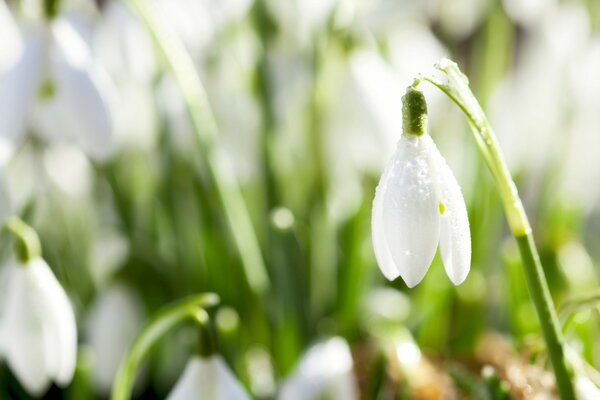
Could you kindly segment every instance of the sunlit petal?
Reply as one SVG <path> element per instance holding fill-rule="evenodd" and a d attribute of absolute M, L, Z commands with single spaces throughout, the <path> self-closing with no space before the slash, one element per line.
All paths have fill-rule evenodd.
<path fill-rule="evenodd" d="M 311 346 L 302 357 L 291 376 L 286 379 L 278 396 L 279 400 L 316 400 L 325 398 L 335 400 L 352 400 L 358 398 L 357 382 L 354 376 L 352 355 L 348 343 L 340 337 L 335 337 Z"/>
<path fill-rule="evenodd" d="M 109 395 L 120 361 L 129 348 L 143 324 L 143 308 L 135 293 L 130 287 L 123 284 L 113 284 L 103 291 L 93 305 L 88 315 L 86 330 L 86 335 L 89 344 L 94 354 L 94 362 L 93 382 L 97 391 L 104 395 Z"/>
<path fill-rule="evenodd" d="M 457 181 L 445 160 L 433 143 L 434 149 L 433 153 L 436 159 L 439 180 L 440 196 L 439 212 L 441 216 L 440 235 L 440 249 L 446 272 L 452 282 L 457 285 L 464 281 L 470 270 L 471 254 L 471 240 L 467 209 L 461 189 Z"/>
<path fill-rule="evenodd" d="M 206 358 L 194 357 L 188 363 L 182 375 L 166 399 L 170 400 L 189 400 L 203 398 L 215 400 L 247 400 L 251 399 L 224 361 L 220 356 L 213 356 Z"/>
<path fill-rule="evenodd" d="M 386 191 L 387 185 L 394 162 L 390 162 L 384 172 L 377 187 L 373 205 L 371 226 L 372 230 L 372 239 L 374 251 L 378 265 L 386 278 L 392 281 L 399 276 L 400 272 L 395 264 L 389 249 L 385 234 L 384 227 L 383 202 L 384 194 Z"/>
<path fill-rule="evenodd" d="M 23 50 L 23 42 L 17 25 L 8 7 L 3 0 L 0 4 L 0 38 L 2 38 L 2 46 L 0 46 L 0 74 L 2 74 L 7 68 L 12 67 L 21 55 Z"/>
<path fill-rule="evenodd" d="M 51 65 L 57 88 L 56 101 L 60 102 L 62 118 L 66 120 L 65 128 L 70 130 L 63 133 L 71 139 L 75 140 L 91 155 L 98 157 L 104 157 L 111 152 L 113 141 L 113 124 L 110 112 L 108 98 L 111 94 L 112 88 L 106 73 L 93 63 L 86 44 L 73 28 L 65 21 L 58 20 L 52 25 L 53 43 L 51 54 Z"/>
<path fill-rule="evenodd" d="M 3 320 L 0 324 L 5 330 L 5 336 L 4 355 L 10 368 L 24 388 L 32 395 L 40 395 L 47 389 L 50 383 L 50 377 L 47 372 L 44 348 L 44 326 L 36 310 L 40 303 L 40 298 L 30 290 L 34 280 L 27 268 L 14 264 L 6 266 L 10 269 L 8 280 L 7 291 L 2 315 Z"/>
<path fill-rule="evenodd" d="M 434 145 L 429 136 L 401 135 L 396 153 L 391 161 L 392 165 L 386 182 L 379 189 L 382 193 L 382 223 L 385 240 L 383 245 L 387 247 L 402 278 L 409 287 L 413 287 L 421 281 L 428 269 L 435 254 L 439 238 L 440 223 L 434 161 L 431 151 Z"/>
<path fill-rule="evenodd" d="M 40 302 L 37 311 L 44 326 L 45 351 L 48 375 L 59 384 L 64 385 L 69 383 L 73 376 L 76 362 L 77 334 L 74 312 L 64 290 L 44 260 L 40 259 L 33 259 L 25 268 L 31 276 L 32 291 L 36 292 Z"/>
<path fill-rule="evenodd" d="M 0 71 L 0 140 L 2 146 L 14 147 L 23 135 L 26 128 L 26 121 L 38 89 L 43 69 L 43 59 L 45 51 L 44 28 L 33 28 L 25 36 L 24 46 L 19 58 L 9 67 L 4 71 Z M 10 149 L 0 151 L 5 157 L 10 156 Z M 4 43 L 4 37 L 1 42 Z"/>

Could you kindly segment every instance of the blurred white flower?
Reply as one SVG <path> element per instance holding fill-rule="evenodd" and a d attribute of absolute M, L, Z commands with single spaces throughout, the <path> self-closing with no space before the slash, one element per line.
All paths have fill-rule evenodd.
<path fill-rule="evenodd" d="M 2 1 L 0 4 L 0 35 L 3 44 L 0 48 L 0 74 L 4 73 L 5 69 L 14 64 L 21 54 L 23 50 L 23 45 L 18 27 L 11 14 L 6 2 Z"/>
<path fill-rule="evenodd" d="M 578 376 L 575 381 L 575 387 L 577 395 L 578 400 L 595 400 L 600 399 L 600 390 L 589 378 L 582 376 Z"/>
<path fill-rule="evenodd" d="M 68 139 L 82 146 L 88 154 L 98 157 L 104 157 L 111 151 L 112 133 L 112 120 L 109 110 L 107 100 L 111 90 L 110 80 L 103 70 L 92 60 L 88 46 L 67 18 L 60 16 L 49 22 L 34 23 L 26 28 L 23 35 L 23 51 L 11 66 L 0 72 L 0 137 L 9 142 L 14 148 L 21 141 L 28 128 L 32 128 L 40 135 L 50 139 Z"/>
<path fill-rule="evenodd" d="M 217 43 L 215 36 L 229 26 L 241 20 L 246 14 L 252 4 L 252 0 L 179 0 L 175 2 L 168 0 L 155 0 L 155 4 L 159 7 L 161 15 L 172 27 L 189 51 L 193 59 L 198 60 L 202 59 L 208 47 Z"/>
<path fill-rule="evenodd" d="M 371 50 L 355 50 L 346 59 L 341 57 L 337 60 L 331 56 L 323 71 L 323 93 L 329 93 L 325 107 L 323 144 L 329 161 L 328 171 L 331 175 L 328 197 L 328 210 L 334 220 L 343 220 L 354 213 L 360 206 L 362 199 L 362 176 L 366 173 L 376 173 L 384 167 L 385 161 L 394 145 L 396 132 L 401 131 L 402 117 L 397 108 L 402 96 L 401 84 L 390 65 L 376 52 Z"/>
<path fill-rule="evenodd" d="M 372 237 L 374 249 L 378 264 L 384 275 L 391 281 L 400 275 L 408 287 L 414 287 L 422 280 L 434 257 L 439 242 L 443 262 L 448 276 L 455 285 L 462 283 L 470 270 L 471 243 L 468 217 L 464 199 L 457 181 L 429 134 L 416 135 L 403 133 L 400 138 L 396 152 L 388 164 L 378 185 L 373 205 L 372 220 Z"/>
<path fill-rule="evenodd" d="M 219 127 L 219 146 L 223 147 L 223 152 L 228 158 L 238 179 L 242 183 L 246 183 L 257 176 L 257 166 L 261 164 L 260 157 L 260 142 L 261 112 L 259 104 L 252 87 L 256 71 L 256 65 L 259 55 L 259 43 L 254 30 L 239 28 L 222 41 L 211 62 L 204 66 L 202 71 L 208 97 Z"/>
<path fill-rule="evenodd" d="M 125 5 L 118 2 L 110 2 L 104 11 L 94 31 L 93 38 L 94 55 L 100 64 L 105 66 L 113 81 L 118 95 L 110 97 L 110 108 L 114 118 L 115 139 L 119 146 L 148 150 L 153 147 L 157 139 L 158 119 L 152 90 L 154 86 L 154 80 L 158 74 L 157 57 L 152 40 L 147 30 Z"/>
<path fill-rule="evenodd" d="M 76 363 L 77 341 L 77 331 L 74 313 L 66 294 L 45 261 L 40 258 L 34 258 L 24 265 L 15 261 L 7 265 L 4 297 L 0 311 L 0 331 L 3 335 L 3 345 L 0 349 L 0 356 L 6 359 L 9 366 L 22 385 L 31 395 L 38 396 L 44 393 L 52 381 L 60 385 L 67 385 L 72 379 Z"/>
<path fill-rule="evenodd" d="M 550 8 L 556 4 L 556 0 L 503 0 L 503 6 L 510 18 L 517 23 L 527 26 L 532 25 L 539 21 Z"/>
<path fill-rule="evenodd" d="M 595 184 L 600 180 L 600 159 L 596 153 L 600 145 L 600 136 L 597 131 L 600 126 L 600 114 L 597 107 L 600 102 L 600 81 L 596 77 L 600 67 L 600 35 L 596 34 L 590 41 L 582 53 L 572 57 L 572 63 L 570 67 L 570 79 L 573 95 L 571 106 L 570 135 L 562 134 L 563 144 L 561 155 L 564 164 L 560 176 L 559 187 L 561 196 L 571 204 L 575 203 L 582 206 L 586 212 L 592 211 L 600 198 L 600 185 Z"/>
<path fill-rule="evenodd" d="M 434 17 L 439 23 L 442 29 L 449 34 L 458 39 L 462 39 L 469 35 L 477 29 L 482 22 L 490 7 L 492 0 L 456 0 L 452 1 L 438 0 L 430 0 L 430 10 Z"/>
<path fill-rule="evenodd" d="M 93 382 L 97 391 L 104 395 L 109 394 L 120 362 L 134 340 L 143 323 L 143 311 L 140 303 L 134 292 L 126 286 L 121 284 L 115 284 L 103 291 L 91 308 L 86 325 L 87 341 L 93 353 L 94 364 L 93 373 Z"/>
<path fill-rule="evenodd" d="M 192 400 L 196 399 L 217 400 L 246 400 L 251 398 L 241 384 L 233 374 L 221 356 L 217 355 L 213 355 L 207 358 L 197 357 L 190 359 L 182 375 L 168 396 L 166 400 Z"/>
<path fill-rule="evenodd" d="M 448 51 L 425 23 L 406 22 L 389 32 L 387 44 L 388 43 L 390 62 L 394 68 L 400 79 L 403 87 L 410 85 L 417 76 L 433 70 L 433 66 L 441 59 L 448 56 Z"/>
<path fill-rule="evenodd" d="M 580 6 L 570 4 L 557 7 L 546 14 L 542 22 L 525 39 L 517 56 L 518 63 L 506 79 L 498 88 L 491 99 L 490 114 L 492 124 L 496 129 L 501 146 L 505 151 L 509 167 L 527 170 L 538 175 L 557 154 L 562 151 L 560 138 L 564 136 L 568 119 L 567 113 L 570 93 L 565 76 L 568 66 L 586 45 L 589 37 L 589 22 L 585 13 Z"/>
<path fill-rule="evenodd" d="M 92 186 L 94 181 L 93 171 L 88 159 L 82 151 L 75 146 L 64 143 L 59 143 L 48 146 L 44 151 L 43 158 L 43 162 L 47 176 L 61 191 L 76 198 L 83 198 L 91 193 Z"/>
<path fill-rule="evenodd" d="M 293 0 L 289 1 L 267 0 L 266 4 L 270 13 L 278 23 L 279 28 L 291 38 L 303 45 L 310 43 L 312 37 L 319 29 L 323 29 L 333 10 L 340 0 Z"/>
<path fill-rule="evenodd" d="M 277 398 L 284 400 L 316 400 L 324 398 L 335 400 L 347 400 L 358 399 L 358 386 L 353 371 L 353 360 L 348 344 L 343 338 L 335 337 L 323 342 L 313 345 L 303 356 L 291 376 L 286 379 Z"/>

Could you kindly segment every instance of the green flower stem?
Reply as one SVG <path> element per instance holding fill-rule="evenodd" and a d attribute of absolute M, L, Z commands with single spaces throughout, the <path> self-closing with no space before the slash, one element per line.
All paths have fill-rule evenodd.
<path fill-rule="evenodd" d="M 141 332 L 136 339 L 120 365 L 116 377 L 111 396 L 111 400 L 128 400 L 131 395 L 135 379 L 137 369 L 145 357 L 156 343 L 167 333 L 182 322 L 188 319 L 195 321 L 202 325 L 206 323 L 208 316 L 204 308 L 210 307 L 215 305 L 220 301 L 216 294 L 209 293 L 189 297 L 175 302 L 167 306 L 157 313 Z"/>
<path fill-rule="evenodd" d="M 43 3 L 43 8 L 45 17 L 49 20 L 51 20 L 55 18 L 58 14 L 60 9 L 60 0 L 44 0 Z"/>
<path fill-rule="evenodd" d="M 448 77 L 448 85 L 428 76 L 421 76 L 414 81 L 412 87 L 416 89 L 421 81 L 427 81 L 435 85 L 454 101 L 467 117 L 479 148 L 498 186 L 511 231 L 518 244 L 528 285 L 529 291 L 536 309 L 547 348 L 554 370 L 556 381 L 561 398 L 565 400 L 575 399 L 573 386 L 566 363 L 562 334 L 557 316 L 545 276 L 533 238 L 532 231 L 520 197 L 511 176 L 496 138 L 484 112 L 468 85 L 468 79 L 462 73 L 455 62 L 445 59 L 436 67 Z"/>
<path fill-rule="evenodd" d="M 154 40 L 178 85 L 183 98 L 195 133 L 208 166 L 209 172 L 219 195 L 234 240 L 239 251 L 249 284 L 255 293 L 264 294 L 269 288 L 270 284 L 259 242 L 234 172 L 229 161 L 216 144 L 218 128 L 203 85 L 196 71 L 193 61 L 177 35 L 163 23 L 152 2 L 145 0 L 125 0 L 125 3 L 138 13 Z"/>
<path fill-rule="evenodd" d="M 41 257 L 42 253 L 40 240 L 37 234 L 33 228 L 17 217 L 9 217 L 4 224 L 4 228 L 16 236 L 17 240 L 15 249 L 17 258 L 24 264 L 33 259 Z"/>

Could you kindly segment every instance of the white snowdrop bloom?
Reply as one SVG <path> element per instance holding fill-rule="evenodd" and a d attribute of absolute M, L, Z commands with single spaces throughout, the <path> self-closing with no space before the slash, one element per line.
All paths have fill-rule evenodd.
<path fill-rule="evenodd" d="M 556 5 L 556 0 L 503 0 L 502 3 L 504 8 L 513 21 L 528 26 L 536 23 L 548 10 Z"/>
<path fill-rule="evenodd" d="M 16 146 L 23 137 L 28 128 L 33 128 L 36 133 L 49 139 L 64 139 L 76 142 L 90 155 L 103 158 L 110 152 L 112 141 L 112 121 L 106 98 L 111 94 L 112 86 L 106 73 L 92 60 L 88 46 L 68 19 L 60 16 L 48 22 L 34 23 L 25 29 L 23 35 L 23 50 L 17 60 L 8 68 L 0 72 L 0 138 Z"/>
<path fill-rule="evenodd" d="M 443 157 L 426 131 L 426 106 L 423 93 L 410 89 L 403 99 L 404 132 L 401 136 L 396 149 L 381 178 L 377 188 L 372 210 L 372 238 L 377 262 L 384 275 L 391 281 L 400 275 L 409 287 L 414 287 L 422 280 L 434 257 L 439 242 L 443 262 L 448 276 L 455 285 L 462 283 L 470 270 L 471 244 L 467 211 L 461 189 Z"/>
<path fill-rule="evenodd" d="M 67 385 L 72 379 L 76 363 L 77 333 L 74 312 L 65 292 L 44 260 L 40 258 L 33 258 L 24 265 L 18 262 L 13 262 L 7 265 L 6 290 L 3 294 L 3 304 L 0 310 L 0 331 L 3 335 L 0 356 L 5 359 L 8 365 L 24 388 L 32 395 L 38 396 L 44 393 L 52 381 L 60 385 Z"/>
<path fill-rule="evenodd" d="M 110 2 L 105 9 L 94 32 L 93 39 L 94 54 L 99 63 L 106 67 L 114 83 L 117 95 L 110 98 L 111 111 L 114 121 L 115 143 L 120 148 L 132 148 L 148 150 L 155 146 L 158 135 L 158 118 L 152 90 L 154 80 L 158 72 L 157 58 L 151 36 L 141 22 L 124 4 L 117 2 Z"/>
<path fill-rule="evenodd" d="M 245 400 L 251 398 L 241 384 L 233 374 L 222 357 L 218 355 L 213 355 L 207 358 L 199 357 L 195 357 L 189 360 L 183 373 L 168 396 L 166 400 Z"/>
<path fill-rule="evenodd" d="M 333 220 L 342 221 L 352 215 L 361 206 L 363 194 L 361 180 L 364 173 L 376 173 L 384 167 L 386 158 L 391 154 L 390 149 L 393 149 L 397 132 L 401 130 L 402 118 L 394 104 L 400 104 L 402 95 L 401 85 L 389 64 L 374 50 L 355 50 L 347 56 L 334 57 L 329 56 L 323 69 L 323 93 L 326 93 L 323 143 L 329 162 L 328 172 L 332 183 L 328 190 L 328 211 Z"/>
<path fill-rule="evenodd" d="M 0 48 L 0 75 L 9 67 L 14 64 L 23 51 L 22 47 L 23 45 L 18 27 L 13 18 L 5 1 L 1 1 L 0 4 L 0 36 L 2 39 L 2 45 Z"/>
<path fill-rule="evenodd" d="M 168 0 L 154 0 L 162 17 L 170 24 L 195 60 L 201 60 L 208 48 L 216 44 L 215 36 L 244 18 L 252 4 L 252 0 L 179 0 L 175 2 Z"/>
<path fill-rule="evenodd" d="M 600 145 L 600 138 L 595 127 L 600 127 L 600 114 L 596 108 L 600 101 L 600 81 L 594 78 L 600 68 L 600 35 L 596 34 L 591 39 L 583 52 L 573 57 L 570 66 L 570 76 L 572 99 L 570 114 L 569 135 L 564 135 L 560 155 L 567 161 L 563 163 L 559 181 L 559 194 L 568 202 L 574 202 L 582 206 L 587 213 L 592 211 L 600 198 L 600 187 L 596 183 L 600 178 L 600 160 L 597 156 L 597 150 Z"/>
<path fill-rule="evenodd" d="M 266 4 L 270 13 L 276 20 L 279 26 L 283 31 L 301 44 L 308 44 L 311 37 L 316 31 L 325 27 L 325 23 L 340 0 L 295 0 L 289 1 L 267 0 Z"/>
<path fill-rule="evenodd" d="M 399 76 L 404 87 L 410 84 L 413 78 L 423 72 L 432 69 L 434 64 L 439 60 L 448 56 L 448 52 L 431 30 L 425 23 L 417 22 L 408 22 L 398 26 L 390 32 L 388 39 L 389 55 L 391 64 Z"/>
<path fill-rule="evenodd" d="M 600 390 L 589 378 L 582 376 L 578 376 L 575 381 L 575 389 L 577 396 L 578 400 L 595 400 L 600 398 Z"/>
<path fill-rule="evenodd" d="M 431 13 L 438 22 L 443 30 L 458 39 L 465 38 L 473 32 L 480 26 L 492 3 L 490 0 L 456 0 L 451 2 L 442 0 L 432 0 L 429 2 Z"/>
<path fill-rule="evenodd" d="M 524 39 L 517 57 L 517 64 L 502 83 L 495 90 L 490 100 L 490 118 L 511 169 L 522 168 L 534 181 L 555 157 L 564 158 L 562 141 L 568 128 L 567 123 L 573 116 L 564 111 L 570 109 L 570 90 L 566 76 L 570 64 L 574 61 L 580 62 L 579 57 L 589 41 L 589 20 L 583 6 L 568 3 L 551 9 Z M 537 149 L 533 153 L 530 149 Z"/>
<path fill-rule="evenodd" d="M 84 153 L 76 146 L 64 143 L 52 144 L 45 149 L 43 156 L 43 164 L 47 175 L 50 181 L 54 184 L 64 193 L 77 198 L 82 199 L 91 194 L 93 182 L 93 174 L 92 167 Z"/>
<path fill-rule="evenodd" d="M 93 352 L 94 359 L 93 382 L 97 391 L 105 395 L 109 394 L 121 359 L 130 347 L 143 324 L 143 310 L 139 300 L 130 288 L 122 284 L 114 284 L 103 292 L 91 308 L 86 325 L 87 341 Z"/>
<path fill-rule="evenodd" d="M 358 398 L 358 386 L 353 371 L 353 361 L 348 343 L 340 337 L 335 337 L 317 344 L 309 348 L 290 377 L 286 379 L 279 394 L 278 399 L 285 400 L 316 400 L 324 398 L 335 400 L 350 400 Z"/>

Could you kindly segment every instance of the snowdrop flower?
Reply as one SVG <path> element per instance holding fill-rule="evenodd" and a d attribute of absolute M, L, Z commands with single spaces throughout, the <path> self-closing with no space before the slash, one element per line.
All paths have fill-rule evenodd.
<path fill-rule="evenodd" d="M 575 381 L 575 387 L 578 399 L 581 400 L 591 400 L 600 398 L 600 389 L 588 378 L 584 376 L 578 376 Z"/>
<path fill-rule="evenodd" d="M 4 70 L 14 63 L 22 51 L 22 44 L 18 27 L 13 18 L 6 3 L 4 1 L 0 3 L 0 35 L 3 39 L 3 44 L 1 49 L 0 47 L 0 74 L 4 72 Z"/>
<path fill-rule="evenodd" d="M 435 0 L 431 2 L 431 11 L 434 17 L 440 25 L 443 31 L 448 34 L 457 39 L 462 39 L 466 37 L 476 30 L 483 21 L 492 3 L 490 0 L 460 0 L 451 2 L 440 0 Z"/>
<path fill-rule="evenodd" d="M 38 396 L 44 393 L 52 381 L 60 385 L 67 385 L 73 377 L 76 362 L 77 336 L 74 312 L 63 289 L 44 260 L 37 257 L 23 263 L 14 261 L 7 266 L 4 296 L 0 313 L 0 330 L 3 344 L 0 350 L 0 357 L 4 359 L 22 385 L 31 395 Z"/>
<path fill-rule="evenodd" d="M 266 5 L 271 15 L 274 17 L 282 31 L 291 36 L 289 37 L 296 40 L 301 44 L 307 44 L 313 34 L 319 30 L 324 28 L 327 20 L 340 0 L 296 0 L 284 2 L 276 0 L 267 0 Z"/>
<path fill-rule="evenodd" d="M 282 400 L 315 400 L 325 398 L 335 400 L 349 400 L 358 398 L 358 392 L 356 379 L 353 373 L 353 361 L 349 346 L 345 340 L 339 337 L 335 337 L 311 347 L 302 358 L 294 373 L 285 381 L 278 398 Z"/>
<path fill-rule="evenodd" d="M 105 67 L 113 81 L 116 95 L 109 97 L 116 145 L 120 148 L 132 148 L 148 150 L 152 149 L 156 143 L 158 128 L 158 118 L 152 90 L 153 82 L 158 72 L 158 66 L 153 42 L 149 33 L 138 18 L 123 4 L 119 2 L 109 2 L 104 10 L 101 18 L 95 28 L 92 41 L 96 60 Z"/>
<path fill-rule="evenodd" d="M 221 356 L 213 355 L 206 358 L 200 357 L 195 357 L 188 361 L 188 363 L 182 375 L 168 396 L 166 400 L 190 400 L 194 399 L 217 400 L 245 400 L 251 398 L 233 374 Z"/>
<path fill-rule="evenodd" d="M 104 291 L 92 307 L 86 325 L 87 337 L 94 356 L 93 384 L 98 392 L 105 395 L 109 394 L 120 362 L 123 356 L 129 348 L 143 324 L 143 310 L 139 300 L 135 294 L 128 286 L 121 284 L 114 284 Z"/>
<path fill-rule="evenodd" d="M 50 21 L 31 25 L 17 39 L 22 42 L 22 50 L 11 65 L 0 71 L 0 138 L 16 146 L 25 134 L 28 128 L 33 128 L 38 134 L 49 139 L 66 139 L 76 142 L 85 149 L 88 154 L 99 157 L 107 155 L 111 147 L 112 127 L 111 117 L 106 99 L 112 90 L 109 78 L 103 70 L 92 61 L 88 46 L 67 18 L 58 16 Z"/>
<path fill-rule="evenodd" d="M 396 151 L 385 170 L 377 188 L 372 211 L 372 236 L 375 254 L 380 268 L 385 276 L 391 281 L 400 275 L 409 287 L 414 287 L 422 280 L 434 257 L 439 242 L 443 262 L 447 273 L 452 282 L 457 285 L 463 282 L 470 270 L 471 248 L 470 231 L 465 203 L 461 190 L 453 174 L 426 130 L 426 104 L 422 92 L 409 88 L 403 99 L 403 132 L 398 143 Z"/>

